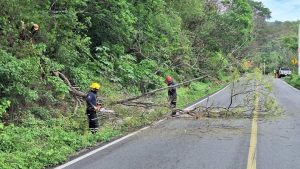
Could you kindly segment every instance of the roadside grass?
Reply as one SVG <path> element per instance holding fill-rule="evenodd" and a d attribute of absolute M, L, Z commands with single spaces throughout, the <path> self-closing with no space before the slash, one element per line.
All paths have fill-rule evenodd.
<path fill-rule="evenodd" d="M 208 95 L 213 93 L 225 87 L 225 84 L 217 84 L 209 82 L 209 83 L 200 82 L 196 82 L 191 84 L 187 87 L 178 89 L 178 108 L 180 109 L 184 108 L 187 104 L 188 103 L 193 103 L 197 101 L 201 98 Z"/>
<path fill-rule="evenodd" d="M 300 90 L 300 76 L 295 74 L 293 74 L 291 75 L 284 78 L 284 79 L 287 83 L 296 88 Z"/>
<path fill-rule="evenodd" d="M 66 160 L 69 155 L 72 154 L 81 149 L 89 147 L 93 145 L 97 142 L 107 142 L 113 137 L 119 135 L 121 131 L 113 129 L 111 126 L 104 126 L 98 134 L 94 135 L 81 133 L 76 131 L 73 125 L 81 125 L 72 119 L 57 118 L 59 119 L 52 119 L 45 121 L 34 119 L 29 119 L 21 126 L 16 126 L 12 125 L 4 127 L 0 132 L 0 168 L 3 169 L 30 169 L 28 168 L 37 169 L 44 168 L 48 166 L 58 164 Z"/>
<path fill-rule="evenodd" d="M 101 130 L 95 135 L 90 134 L 88 128 L 84 105 L 78 112 L 76 116 L 69 113 L 56 112 L 57 118 L 51 118 L 44 120 L 38 119 L 29 113 L 24 112 L 24 119 L 20 125 L 11 125 L 0 128 L 0 169 L 39 169 L 60 164 L 68 160 L 69 157 L 76 154 L 79 150 L 88 149 L 94 146 L 98 143 L 102 143 L 107 142 L 114 138 L 118 137 L 152 123 L 171 113 L 168 107 L 166 90 L 151 98 L 147 98 L 147 100 L 164 106 L 155 107 L 148 109 L 137 107 L 129 107 L 121 105 L 116 105 L 110 108 L 114 109 L 117 113 L 112 117 L 101 117 Z M 212 93 L 224 87 L 224 83 L 200 82 L 196 82 L 184 87 L 178 88 L 178 108 L 184 108 L 186 104 L 194 102 L 204 96 Z M 109 90 L 104 94 L 110 97 L 104 102 L 108 103 L 119 98 L 125 97 L 120 91 Z"/>

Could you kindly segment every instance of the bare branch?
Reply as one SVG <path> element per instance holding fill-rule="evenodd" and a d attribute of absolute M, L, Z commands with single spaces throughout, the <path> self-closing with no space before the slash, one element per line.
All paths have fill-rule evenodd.
<path fill-rule="evenodd" d="M 69 90 L 73 95 L 84 98 L 86 97 L 86 93 L 82 92 L 78 90 L 74 87 L 72 86 L 69 80 L 65 75 L 58 71 L 53 71 L 53 74 L 58 77 L 62 79 L 69 87 Z"/>

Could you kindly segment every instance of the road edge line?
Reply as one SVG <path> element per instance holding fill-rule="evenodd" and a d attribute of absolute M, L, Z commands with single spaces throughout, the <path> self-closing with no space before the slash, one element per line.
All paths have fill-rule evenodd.
<path fill-rule="evenodd" d="M 300 93 L 300 90 L 289 84 L 285 81 L 281 79 L 282 82 L 291 88 Z"/>
<path fill-rule="evenodd" d="M 207 100 L 209 98 L 207 97 L 212 97 L 220 93 L 230 86 L 230 84 L 226 86 L 215 93 L 211 95 L 209 95 L 205 97 L 201 100 L 183 109 L 183 111 L 185 111 L 193 109 L 193 107 Z"/>
<path fill-rule="evenodd" d="M 54 168 L 56 169 L 62 169 L 75 163 L 89 156 L 94 154 L 107 148 L 115 144 L 124 140 L 141 132 L 149 128 L 150 128 L 150 126 L 146 126 L 148 127 L 145 127 L 139 130 L 129 134 L 121 138 L 116 140 L 101 147 L 90 152 L 79 157 L 64 164 L 57 167 Z"/>
<path fill-rule="evenodd" d="M 141 132 L 145 130 L 146 130 L 152 126 L 158 125 L 160 123 L 166 120 L 168 118 L 164 118 L 160 120 L 156 122 L 155 122 L 151 125 L 145 127 L 134 132 L 124 136 L 114 141 L 96 149 L 92 151 L 74 159 L 61 165 L 54 168 L 55 169 L 62 169 L 71 165 L 87 157 L 92 155 L 109 147 L 124 140 Z M 211 95 L 209 95 L 198 102 L 194 104 L 189 106 L 182 110 L 187 110 L 196 105 L 201 103 L 207 99 L 208 97 L 212 97 L 218 94 L 226 89 L 226 88 L 231 85 L 228 85 L 226 86 L 217 92 Z"/>

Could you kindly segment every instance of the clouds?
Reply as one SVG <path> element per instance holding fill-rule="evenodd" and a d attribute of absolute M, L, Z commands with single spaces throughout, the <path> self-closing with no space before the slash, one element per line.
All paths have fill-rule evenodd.
<path fill-rule="evenodd" d="M 300 20 L 300 0 L 255 0 L 263 2 L 263 4 L 271 10 L 272 14 L 271 13 L 272 19 L 271 17 L 270 21 L 276 21 L 274 20 L 283 21 L 293 21 Z"/>

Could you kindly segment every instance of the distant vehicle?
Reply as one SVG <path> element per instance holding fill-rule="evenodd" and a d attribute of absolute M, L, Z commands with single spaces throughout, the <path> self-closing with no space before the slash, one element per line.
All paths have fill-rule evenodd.
<path fill-rule="evenodd" d="M 284 77 L 290 75 L 291 75 L 292 72 L 291 71 L 289 68 L 280 68 L 278 72 L 278 76 L 279 78 Z"/>

